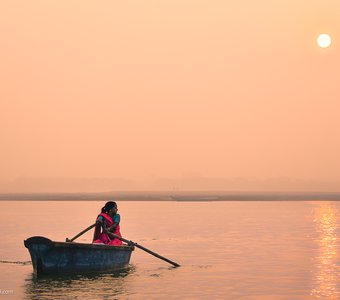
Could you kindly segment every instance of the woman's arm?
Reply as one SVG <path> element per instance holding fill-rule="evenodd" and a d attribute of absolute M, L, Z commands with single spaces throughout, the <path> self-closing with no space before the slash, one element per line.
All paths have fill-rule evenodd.
<path fill-rule="evenodd" d="M 101 226 L 103 231 L 107 230 L 106 229 L 105 219 L 101 216 L 99 216 L 96 221 L 97 226 Z"/>
<path fill-rule="evenodd" d="M 108 228 L 109 231 L 114 233 L 116 230 L 116 229 L 120 222 L 120 216 L 121 215 L 117 214 L 113 216 L 113 225 Z"/>

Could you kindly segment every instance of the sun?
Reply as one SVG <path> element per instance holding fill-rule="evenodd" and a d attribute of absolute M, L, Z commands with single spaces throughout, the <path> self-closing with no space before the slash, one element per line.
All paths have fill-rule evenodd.
<path fill-rule="evenodd" d="M 317 39 L 317 41 L 318 45 L 322 48 L 326 48 L 330 46 L 331 44 L 331 37 L 327 34 L 320 34 Z"/>

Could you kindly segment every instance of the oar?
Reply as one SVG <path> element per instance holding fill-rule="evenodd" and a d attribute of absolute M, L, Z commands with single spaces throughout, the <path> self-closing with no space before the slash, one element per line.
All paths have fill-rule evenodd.
<path fill-rule="evenodd" d="M 87 228 L 82 231 L 71 239 L 66 238 L 66 242 L 72 242 L 79 237 L 91 229 L 96 226 L 96 222 L 95 224 L 93 224 Z"/>
<path fill-rule="evenodd" d="M 108 235 L 113 238 L 116 238 L 128 244 L 128 245 L 132 245 L 143 250 L 152 255 L 169 263 L 176 267 L 177 267 L 181 266 L 175 262 L 172 261 L 150 250 L 132 241 L 130 241 L 119 236 L 111 233 L 112 232 L 107 232 Z"/>

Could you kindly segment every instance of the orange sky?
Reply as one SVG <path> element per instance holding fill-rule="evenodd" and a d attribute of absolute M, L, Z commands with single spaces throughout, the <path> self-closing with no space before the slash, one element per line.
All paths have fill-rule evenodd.
<path fill-rule="evenodd" d="M 11 1 L 0 1 L 0 192 L 47 191 L 96 191 L 120 189 L 172 189 L 303 190 L 340 191 L 340 133 L 339 129 L 340 93 L 339 82 L 340 74 L 340 4 L 339 0 L 317 1 L 295 1 L 289 0 L 267 1 L 168 0 L 122 1 Z M 320 49 L 315 40 L 320 33 L 329 33 L 334 41 L 329 49 Z"/>

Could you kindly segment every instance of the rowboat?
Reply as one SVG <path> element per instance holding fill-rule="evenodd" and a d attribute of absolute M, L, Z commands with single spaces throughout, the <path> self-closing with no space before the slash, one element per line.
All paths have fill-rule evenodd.
<path fill-rule="evenodd" d="M 26 239 L 24 242 L 25 247 L 28 248 L 31 257 L 34 273 L 38 275 L 43 274 L 79 273 L 113 271 L 124 269 L 128 267 L 132 251 L 134 250 L 134 246 L 127 245 L 115 246 L 100 244 L 95 244 L 68 242 L 57 242 L 41 236 L 36 236 Z"/>

